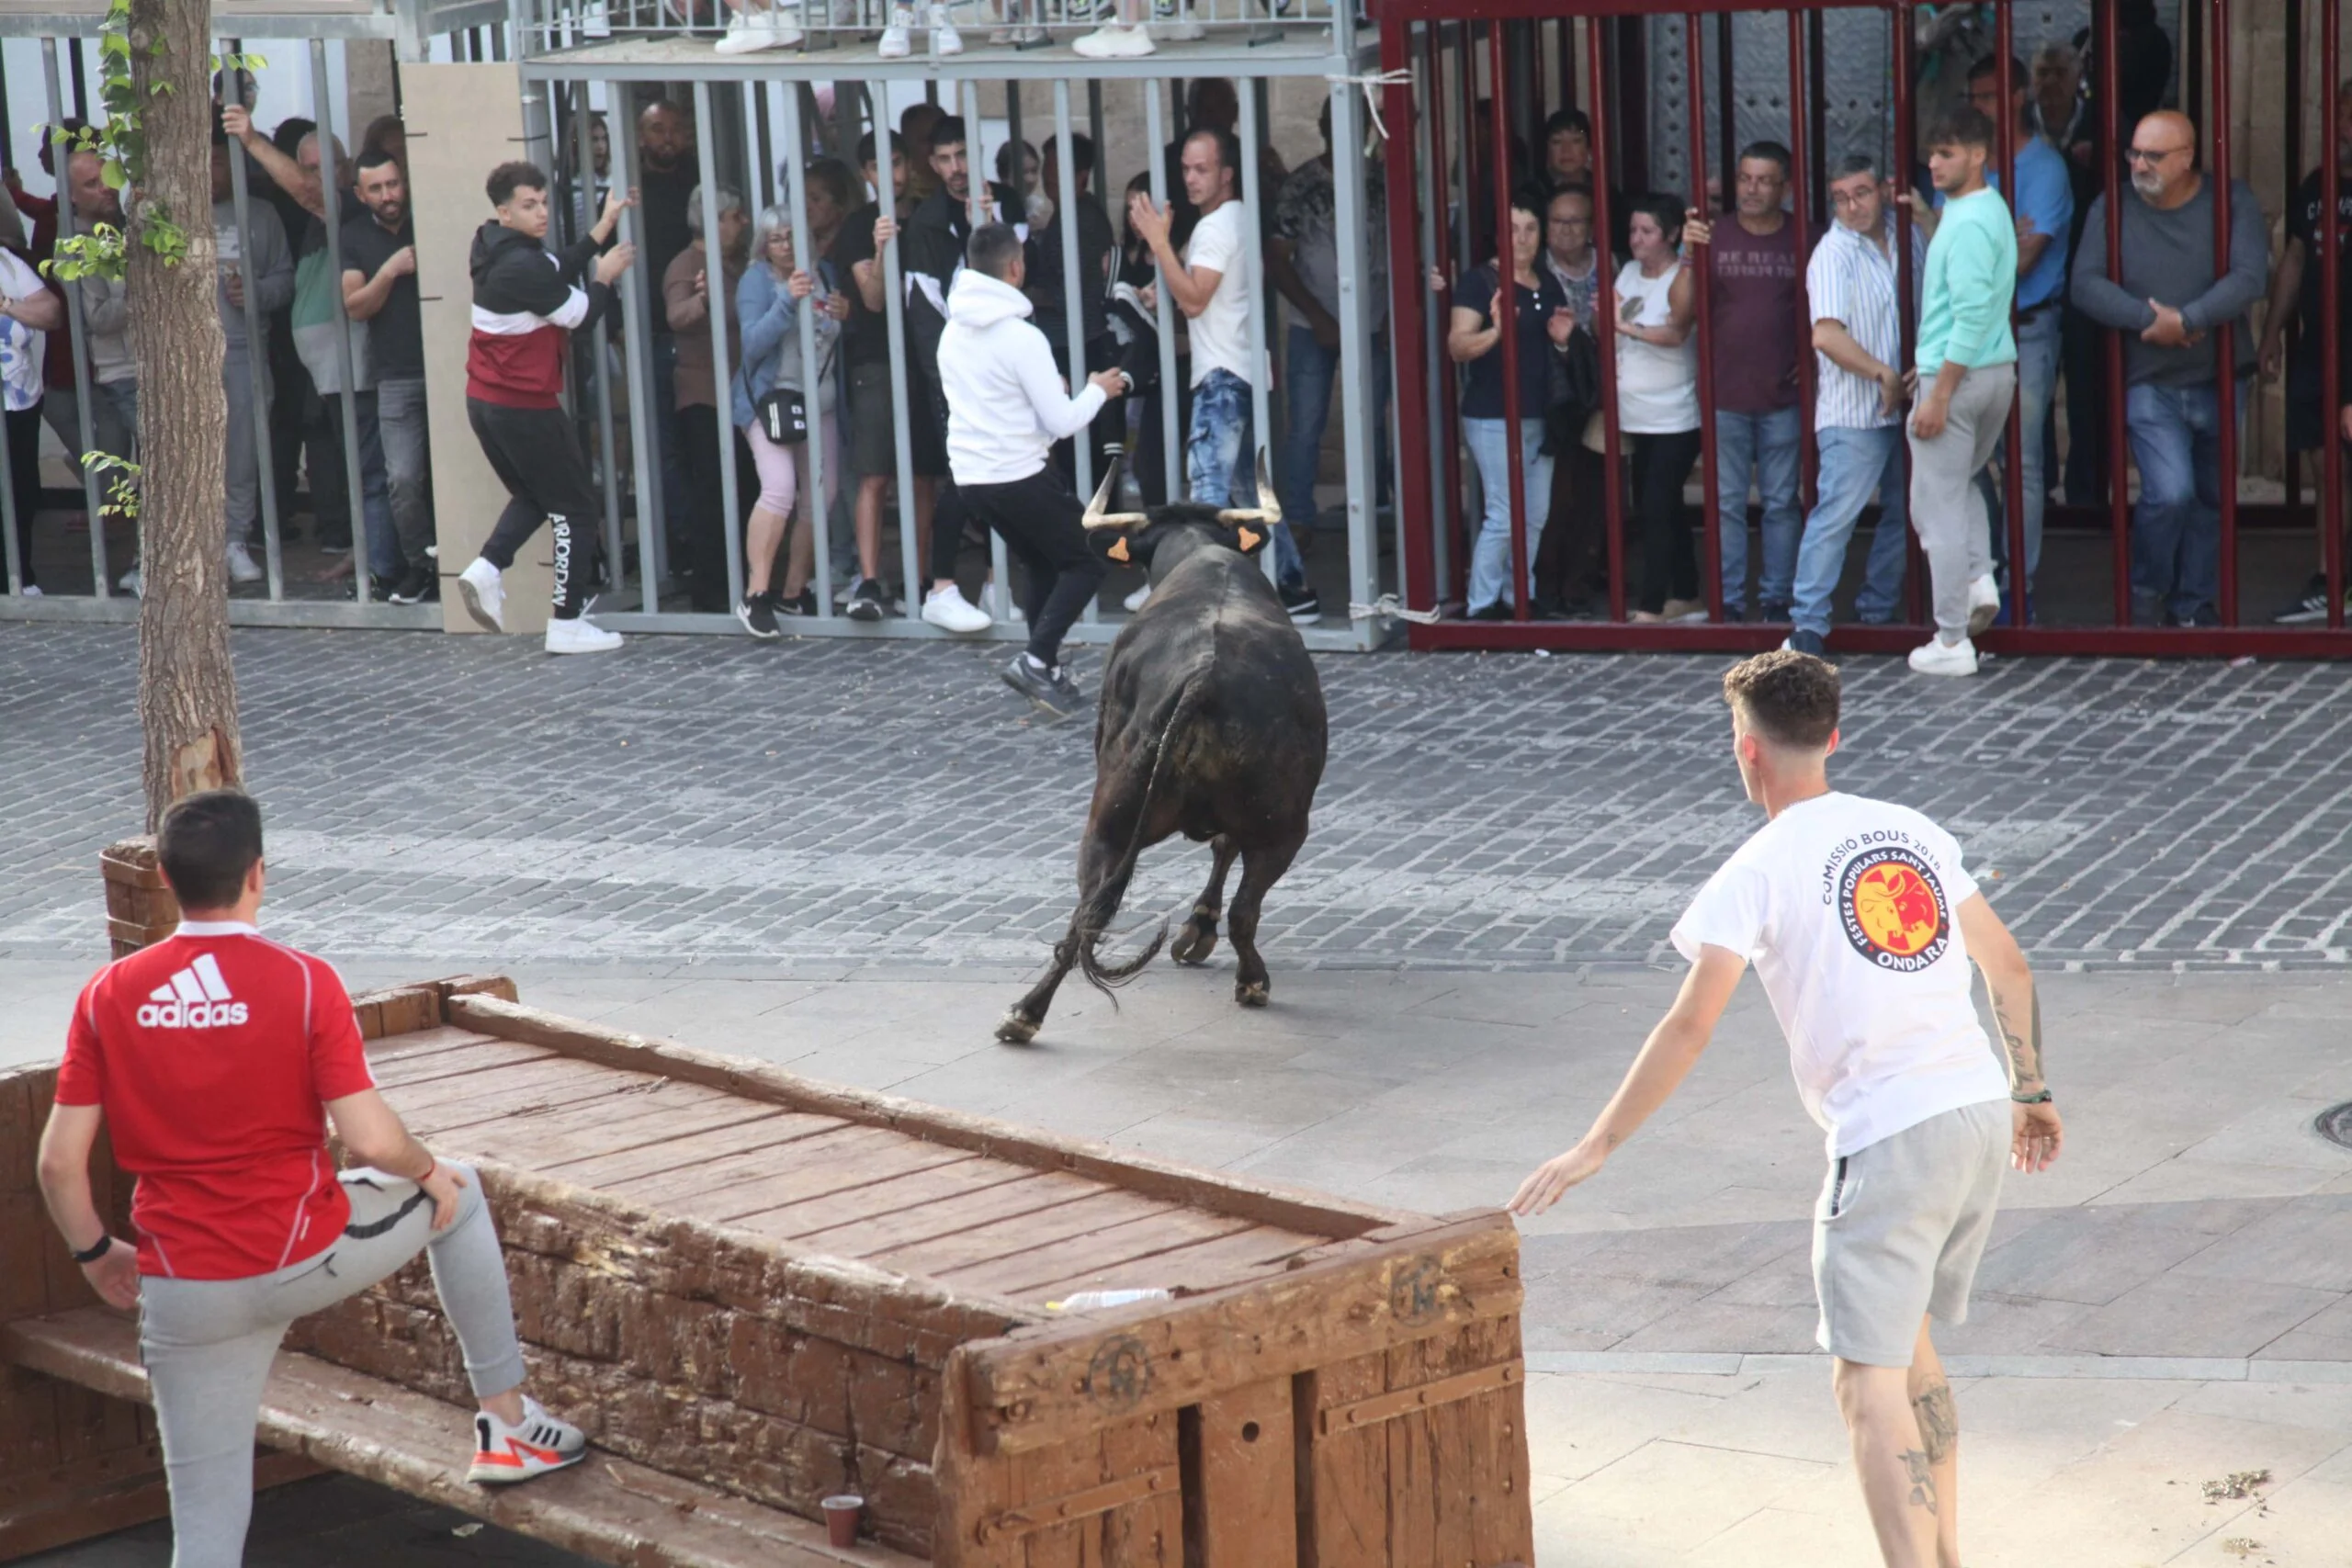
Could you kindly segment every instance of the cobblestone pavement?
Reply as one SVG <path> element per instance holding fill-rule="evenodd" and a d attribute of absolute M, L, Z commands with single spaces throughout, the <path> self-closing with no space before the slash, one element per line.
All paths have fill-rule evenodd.
<path fill-rule="evenodd" d="M 275 931 L 334 954 L 441 960 L 759 964 L 766 973 L 1033 962 L 1068 919 L 1075 845 L 1091 782 L 1090 723 L 1042 723 L 995 679 L 1003 648 L 642 637 L 615 659 L 551 661 L 523 639 L 250 629 L 236 636 L 251 783 L 270 808 Z M 2001 909 L 2041 964 L 2341 965 L 2352 949 L 2352 801 L 2343 761 L 2352 730 L 2352 672 L 2331 665 L 2004 660 L 1973 682 L 1926 682 L 1883 659 L 1849 661 L 1845 786 L 1916 804 L 1956 831 Z M 1661 960 L 1671 920 L 1709 870 L 1758 820 L 1738 798 L 1712 657 L 1326 657 L 1334 748 L 1307 850 L 1269 901 L 1263 942 L 1275 966 L 1523 967 Z M 76 957 L 100 950 L 92 908 L 96 849 L 139 821 L 134 636 L 125 628 L 0 626 L 1 954 Z M 1198 849 L 1166 845 L 1148 855 L 1128 910 L 1136 919 L 1185 906 L 1206 868 Z"/>

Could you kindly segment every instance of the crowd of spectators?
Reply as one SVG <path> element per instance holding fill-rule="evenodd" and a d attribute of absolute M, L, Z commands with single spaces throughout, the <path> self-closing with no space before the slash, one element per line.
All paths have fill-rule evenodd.
<path fill-rule="evenodd" d="M 2325 204 L 2314 172 L 2290 206 L 2285 254 L 2274 276 L 2262 204 L 2243 181 L 2232 180 L 2227 261 L 2215 260 L 2215 187 L 2189 118 L 2161 107 L 2172 54 L 2144 2 L 2120 12 L 2121 263 L 2111 274 L 2104 243 L 2106 166 L 2084 37 L 2051 40 L 2010 63 L 2007 102 L 1982 6 L 1920 7 L 1919 166 L 1893 171 L 1869 157 L 1833 158 L 1822 174 L 1831 222 L 1807 243 L 1788 149 L 1763 140 L 1739 149 L 1725 210 L 1688 209 L 1680 196 L 1604 193 L 1613 238 L 1600 244 L 1589 120 L 1571 108 L 1545 121 L 1540 155 L 1510 137 L 1508 257 L 1494 238 L 1492 169 L 1476 164 L 1457 218 L 1472 246 L 1457 276 L 1430 278 L 1448 308 L 1445 337 L 1476 498 L 1466 517 L 1468 617 L 1561 619 L 1600 615 L 1609 596 L 1600 354 L 1614 356 L 1629 618 L 1641 622 L 1709 619 L 1686 485 L 1712 432 L 1723 618 L 1789 625 L 1792 647 L 1819 651 L 1859 520 L 1880 509 L 1851 612 L 1864 623 L 1894 622 L 1903 604 L 1906 528 L 1917 528 L 1938 579 L 1939 644 L 2008 620 L 2016 598 L 2034 618 L 2046 507 L 2104 502 L 2108 339 L 2122 335 L 2128 448 L 2140 482 L 2132 521 L 2131 601 L 2134 625 L 2218 625 L 2221 374 L 2235 378 L 2240 413 L 2252 403 L 2253 375 L 2285 376 L 2290 450 L 2312 456 L 2352 415 L 2321 407 L 2317 237 Z M 1513 487 L 1503 393 L 1505 311 L 1516 321 L 1520 473 Z M 2324 620 L 2326 581 L 2318 573 L 2275 620 Z M 2007 498 L 2015 479 L 2023 560 L 2012 560 Z M 2335 130 L 2352 170 L 2352 83 Z M 1490 106 L 1472 113 L 1473 145 L 1494 147 Z M 1514 489 L 1529 580 L 1514 581 Z M 1808 434 L 1819 457 L 1808 514 L 1803 481 Z M 1908 207 L 1913 254 L 1898 254 L 1896 205 Z M 1981 145 L 1980 186 L 1965 184 L 1966 146 Z M 1709 356 L 1712 408 L 1700 408 L 1700 355 Z M 2222 327 L 2230 326 L 2236 363 L 2216 364 Z M 2014 189 L 2006 188 L 1999 149 L 2006 119 Z M 2006 427 L 2014 407 L 2023 450 L 2008 452 Z M 2352 220 L 2352 195 L 2338 192 L 2337 222 Z M 2268 288 L 2261 334 L 2249 313 Z M 1923 459 L 1953 482 L 1917 476 Z M 1969 220 L 1945 236 L 1963 198 Z"/>

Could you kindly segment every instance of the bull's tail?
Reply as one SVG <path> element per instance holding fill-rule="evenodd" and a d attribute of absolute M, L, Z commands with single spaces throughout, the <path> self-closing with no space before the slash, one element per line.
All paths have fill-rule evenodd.
<path fill-rule="evenodd" d="M 1170 936 L 1170 921 L 1163 917 L 1151 939 L 1136 953 L 1118 964 L 1104 964 L 1099 953 L 1108 913 L 1090 919 L 1096 898 L 1082 898 L 1074 915 L 1067 941 L 1073 946 L 1076 964 L 1088 982 L 1117 1001 L 1113 989 L 1132 980 L 1160 953 Z M 1152 761 L 1125 851 L 1105 886 L 1125 889 L 1131 880 L 1145 844 L 1145 835 L 1153 802 L 1170 755 L 1204 694 L 1205 682 L 1198 671 L 1183 684 L 1155 742 Z"/>

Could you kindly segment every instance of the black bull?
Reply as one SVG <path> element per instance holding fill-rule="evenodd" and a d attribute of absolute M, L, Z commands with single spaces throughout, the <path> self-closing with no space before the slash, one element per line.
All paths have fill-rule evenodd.
<path fill-rule="evenodd" d="M 1169 935 L 1166 922 L 1140 953 L 1114 965 L 1102 963 L 1098 949 L 1120 906 L 1143 850 L 1176 834 L 1211 844 L 1212 873 L 1170 951 L 1179 963 L 1201 964 L 1212 953 L 1225 914 L 1237 957 L 1236 998 L 1242 1006 L 1266 1006 L 1271 980 L 1255 942 L 1261 901 L 1301 849 L 1327 755 L 1328 716 L 1317 672 L 1299 635 L 1256 560 L 1275 510 L 1261 483 L 1261 508 L 1238 513 L 1183 503 L 1104 521 L 1099 494 L 1089 518 L 1093 539 L 1113 559 L 1148 565 L 1153 594 L 1113 644 L 1102 678 L 1096 740 L 1097 782 L 1078 860 L 1079 903 L 1047 973 L 999 1025 L 998 1039 L 1024 1043 L 1037 1033 L 1060 983 L 1074 965 L 1101 988 L 1128 980 L 1156 955 Z M 1238 856 L 1242 874 L 1228 912 L 1223 908 L 1225 879 Z"/>

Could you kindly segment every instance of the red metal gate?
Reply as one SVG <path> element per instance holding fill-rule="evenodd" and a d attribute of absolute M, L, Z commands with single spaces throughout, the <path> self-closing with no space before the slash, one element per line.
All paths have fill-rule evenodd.
<path fill-rule="evenodd" d="M 1462 620 L 1465 486 L 1453 367 L 1442 356 L 1442 314 L 1423 293 L 1432 263 L 1447 283 L 1485 256 L 1458 256 L 1448 211 L 1491 200 L 1497 234 L 1509 234 L 1513 126 L 1535 126 L 1548 108 L 1580 107 L 1591 120 L 1593 229 L 1607 279 L 1614 192 L 1643 188 L 1641 107 L 1655 85 L 1643 59 L 1644 32 L 1666 8 L 1638 0 L 1384 0 L 1380 42 L 1390 188 L 1389 216 L 1407 607 L 1444 617 L 1409 629 L 1415 649 L 1751 650 L 1779 645 L 1787 626 L 1724 621 L 1706 251 L 1696 251 L 1703 508 L 1700 549 L 1710 615 L 1707 624 L 1636 624 L 1627 620 L 1626 504 L 1612 345 L 1601 346 L 1603 493 L 1608 591 L 1604 619 L 1532 620 L 1528 603 L 1529 514 L 1547 500 L 1522 494 L 1515 334 L 1500 334 L 1511 520 L 1512 619 Z M 2305 504 L 2290 451 L 2284 503 L 2241 504 L 2235 378 L 2221 375 L 2219 626 L 2133 626 L 2131 614 L 2132 510 L 2121 334 L 2106 333 L 2106 429 L 2067 432 L 2105 445 L 2105 505 L 2048 508 L 2048 534 L 2080 538 L 2102 527 L 2109 538 L 2110 615 L 2028 625 L 2020 464 L 2003 463 L 2010 625 L 1984 633 L 1979 648 L 2001 653 L 2332 657 L 2352 651 L 2345 625 L 2344 471 L 2336 413 L 2345 404 L 2339 372 L 2338 222 L 2317 225 L 2323 428 L 2319 493 Z M 1913 161 L 1913 4 L 1843 6 L 1697 0 L 1679 15 L 1688 85 L 1687 204 L 1708 212 L 1705 17 L 1713 17 L 1723 154 L 1734 146 L 1729 18 L 1736 12 L 1786 13 L 1792 198 L 1801 272 L 1826 211 L 1827 151 L 1821 132 L 1822 17 L 1835 11 L 1882 14 L 1892 35 L 1892 176 L 1909 186 Z M 2200 165 L 2209 175 L 2231 172 L 2232 0 L 2183 0 L 2179 104 L 2200 127 Z M 2290 44 L 2271 69 L 2282 77 L 2288 195 L 2304 177 L 2295 156 L 2304 103 L 2319 105 L 2321 212 L 2338 185 L 2339 0 L 2321 0 L 2317 19 L 2319 93 L 2307 99 L 2301 0 L 2285 0 Z M 2324 623 L 2284 626 L 2248 617 L 2241 602 L 2240 551 L 2249 533 L 2268 537 L 2317 527 L 2328 605 Z M 2093 0 L 2092 40 L 2106 224 L 2080 243 L 2104 245 L 2111 276 L 2120 251 L 2122 176 L 2117 0 Z M 1909 547 L 1907 626 L 1838 625 L 1833 649 L 1900 653 L 1925 638 L 1925 565 L 1914 538 Z M 1991 6 L 2001 104 L 2011 104 L 2016 51 L 2011 6 Z M 1809 319 L 1799 340 L 1810 500 L 1813 388 Z M 2001 113 L 1996 157 L 2004 191 L 2015 191 L 2016 118 Z M 2216 253 L 2226 268 L 2232 191 L 2227 176 L 2215 181 Z M 1897 202 L 1898 258 L 1905 300 L 1912 301 L 1910 214 Z M 1532 105 L 1513 96 L 1550 75 L 1556 101 Z M 2015 458 L 2026 435 L 2012 403 L 2007 451 Z M 2216 358 L 2232 364 L 2231 327 L 2222 326 Z M 1917 324 L 1905 309 L 1905 358 Z"/>

